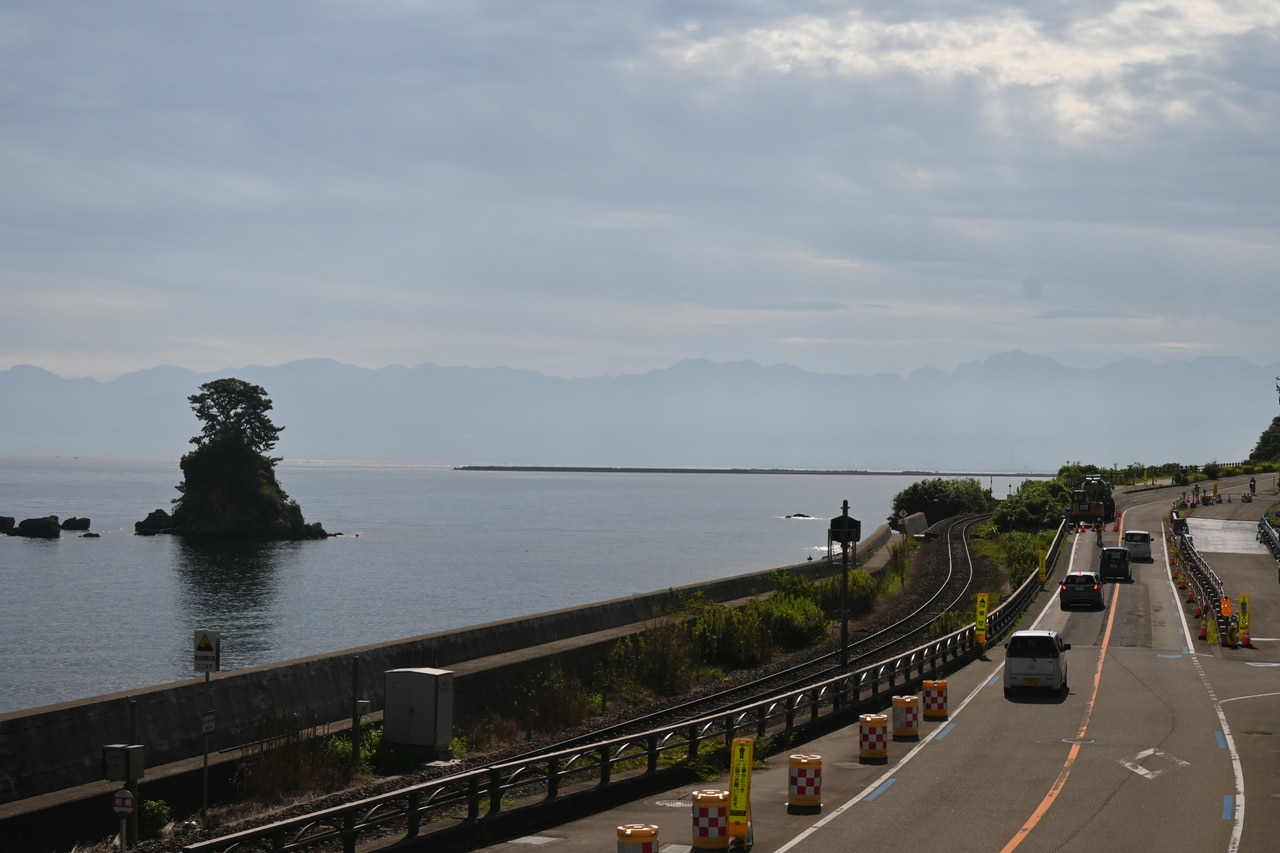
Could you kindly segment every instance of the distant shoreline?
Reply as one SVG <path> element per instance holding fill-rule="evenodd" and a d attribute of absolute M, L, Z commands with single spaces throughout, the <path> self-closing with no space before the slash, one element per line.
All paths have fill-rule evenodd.
<path fill-rule="evenodd" d="M 545 466 L 523 465 L 464 465 L 451 468 L 459 471 L 504 472 L 614 473 L 707 474 L 783 474 L 806 475 L 875 476 L 981 477 L 1004 477 L 1046 478 L 1054 475 L 1023 472 L 953 472 L 910 470 L 821 469 L 757 468 L 716 468 L 601 466 Z"/>

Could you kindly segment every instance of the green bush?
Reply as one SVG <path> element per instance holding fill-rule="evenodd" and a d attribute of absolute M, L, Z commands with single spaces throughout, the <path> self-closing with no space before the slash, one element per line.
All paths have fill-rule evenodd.
<path fill-rule="evenodd" d="M 680 695 L 692 687 L 698 666 L 698 650 L 695 646 L 689 624 L 683 621 L 676 621 L 666 625 L 656 625 L 641 632 L 636 640 L 635 675 L 636 682 L 661 695 Z"/>
<path fill-rule="evenodd" d="M 547 731 L 579 725 L 585 721 L 593 709 L 592 697 L 578 679 L 567 676 L 557 662 L 553 662 L 545 675 L 532 678 L 524 685 L 518 703 L 521 717 L 527 731 Z"/>
<path fill-rule="evenodd" d="M 317 721 L 314 714 L 280 713 L 264 715 L 255 731 L 255 736 L 235 772 L 235 779 L 242 797 L 269 802 L 276 801 L 288 794 L 300 791 L 330 790 L 348 782 L 351 775 L 349 743 L 345 751 L 335 746 L 333 738 L 316 737 Z"/>
<path fill-rule="evenodd" d="M 354 775 L 374 775 L 383 773 L 400 767 L 402 763 L 393 754 L 391 747 L 384 743 L 382 725 L 371 724 L 361 726 L 360 765 L 352 769 Z M 352 768 L 353 748 L 350 732 L 342 732 L 328 738 L 325 747 L 325 753 L 336 767 Z"/>
<path fill-rule="evenodd" d="M 702 663 L 710 665 L 737 668 L 756 666 L 768 659 L 771 653 L 768 631 L 757 610 L 750 607 L 758 600 L 753 600 L 746 609 L 739 610 L 717 603 L 706 603 L 701 606 L 692 628 L 694 644 Z"/>
<path fill-rule="evenodd" d="M 776 593 L 768 599 L 752 599 L 745 608 L 746 615 L 753 616 L 762 627 L 768 639 L 773 645 L 789 650 L 797 650 L 807 648 L 825 639 L 828 634 L 828 621 L 822 609 L 812 597 Z"/>
<path fill-rule="evenodd" d="M 810 579 L 782 568 L 773 570 L 769 575 L 775 596 L 782 596 L 808 599 L 816 602 L 819 594 L 817 586 Z"/>
<path fill-rule="evenodd" d="M 163 830 L 173 819 L 173 812 L 170 806 L 163 800 L 143 800 L 138 817 L 138 833 L 144 837 L 152 837 L 160 834 Z"/>
<path fill-rule="evenodd" d="M 849 570 L 849 609 L 851 617 L 866 615 L 874 609 L 879 594 L 878 585 L 874 577 L 863 568 Z M 841 574 L 836 574 L 823 579 L 817 586 L 817 602 L 827 617 L 836 618 L 840 616 Z"/>

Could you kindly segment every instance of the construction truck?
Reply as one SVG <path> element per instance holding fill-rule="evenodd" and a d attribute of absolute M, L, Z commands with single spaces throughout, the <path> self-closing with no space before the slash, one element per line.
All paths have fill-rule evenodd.
<path fill-rule="evenodd" d="M 1072 522 L 1089 524 L 1114 522 L 1115 516 L 1115 503 L 1112 493 L 1112 486 L 1103 479 L 1100 474 L 1089 474 L 1072 493 L 1072 501 L 1068 517 Z"/>

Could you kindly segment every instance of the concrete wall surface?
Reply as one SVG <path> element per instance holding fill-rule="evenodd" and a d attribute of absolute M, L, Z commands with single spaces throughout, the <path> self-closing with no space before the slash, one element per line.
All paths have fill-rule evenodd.
<path fill-rule="evenodd" d="M 203 677 L 0 716 L 0 804 L 102 780 L 101 749 L 111 743 L 142 743 L 148 768 L 201 756 L 206 746 L 201 719 L 206 710 L 216 711 L 217 728 L 207 744 L 211 752 L 256 740 L 262 721 L 273 715 L 300 713 L 306 721 L 322 724 L 352 719 L 352 698 L 369 699 L 373 713 L 383 709 L 384 671 L 413 666 L 455 671 L 455 720 L 485 710 L 485 700 L 510 694 L 509 688 L 553 657 L 569 672 L 589 671 L 615 641 L 674 609 L 682 599 L 699 594 L 716 601 L 731 601 L 771 591 L 768 570 L 575 608 L 565 609 L 252 668 L 212 675 L 207 684 Z M 858 545 L 858 564 L 889 540 L 890 530 L 883 525 Z M 787 567 L 812 580 L 832 574 L 839 565 L 822 560 Z M 359 696 L 351 695 L 357 680 Z"/>

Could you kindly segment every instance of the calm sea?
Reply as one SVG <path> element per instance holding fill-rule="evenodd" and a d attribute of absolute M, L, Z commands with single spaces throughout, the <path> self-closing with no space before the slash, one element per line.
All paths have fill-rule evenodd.
<path fill-rule="evenodd" d="M 868 534 L 889 515 L 893 497 L 919 477 L 888 475 L 464 472 L 439 466 L 285 461 L 277 467 L 280 484 L 302 507 L 306 519 L 345 535 L 323 541 L 239 547 L 199 547 L 171 537 L 134 537 L 133 524 L 155 508 L 169 508 L 182 474 L 175 460 L 0 457 L 0 515 L 89 517 L 99 539 L 68 532 L 51 542 L 0 536 L 0 713 L 194 677 L 192 632 L 198 628 L 221 631 L 223 672 L 796 563 L 825 553 L 827 522 L 846 500 Z M 1019 482 L 987 478 L 998 497 Z M 813 520 L 785 518 L 801 512 Z"/>

